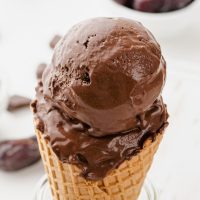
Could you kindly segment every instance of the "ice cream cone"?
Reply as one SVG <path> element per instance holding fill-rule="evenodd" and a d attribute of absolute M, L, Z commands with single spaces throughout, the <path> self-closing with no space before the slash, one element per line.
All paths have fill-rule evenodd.
<path fill-rule="evenodd" d="M 44 137 L 42 133 L 38 130 L 36 130 L 40 151 L 46 172 L 48 174 L 48 178 L 51 189 L 52 195 L 54 200 L 136 200 L 138 197 L 145 178 L 148 171 L 151 165 L 153 158 L 162 139 L 163 133 L 158 134 L 156 138 L 153 142 L 150 139 L 145 142 L 144 147 L 137 155 L 133 156 L 131 160 L 127 160 L 122 163 L 118 168 L 114 170 L 107 176 L 103 180 L 97 181 L 88 181 L 83 178 L 79 176 L 80 172 L 79 168 L 73 165 L 62 163 L 57 157 L 52 150 L 48 141 Z"/>

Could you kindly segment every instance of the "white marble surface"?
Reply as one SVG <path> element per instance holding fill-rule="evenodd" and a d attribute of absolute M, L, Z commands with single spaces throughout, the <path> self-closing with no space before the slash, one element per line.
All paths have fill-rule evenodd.
<path fill-rule="evenodd" d="M 200 200 L 200 158 L 199 154 L 200 150 L 200 109 L 198 105 L 200 96 L 200 13 L 198 17 L 194 18 L 190 26 L 182 33 L 172 38 L 164 39 L 159 39 L 165 56 L 168 63 L 168 78 L 164 93 L 164 98 L 168 105 L 170 116 L 170 125 L 150 171 L 149 176 L 159 190 L 161 200 Z M 97 16 L 112 16 L 112 10 L 108 9 L 107 2 L 110 0 L 86 0 L 82 1 L 58 0 L 0 0 L 0 73 L 7 77 L 9 81 L 9 86 L 8 91 L 10 95 L 16 93 L 34 97 L 35 77 L 35 70 L 38 63 L 42 61 L 49 63 L 52 53 L 48 46 L 48 42 L 55 33 L 63 34 L 75 23 L 86 18 Z M 33 194 L 35 185 L 37 181 L 43 173 L 41 162 L 31 167 L 16 173 L 10 173 L 0 172 L 0 200 L 6 200 L 20 199 L 23 200 L 29 200 Z M 0 114 L 0 139 L 16 137 L 17 138 L 33 134 L 32 117 L 29 110 L 17 112 L 13 114 L 5 112 Z M 170 28 L 176 28 L 176 24 L 172 24 Z"/>

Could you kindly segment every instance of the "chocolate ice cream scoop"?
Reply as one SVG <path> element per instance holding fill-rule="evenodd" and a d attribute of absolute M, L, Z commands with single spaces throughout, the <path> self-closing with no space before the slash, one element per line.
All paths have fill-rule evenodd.
<path fill-rule="evenodd" d="M 134 21 L 122 18 L 97 18 L 85 21 L 73 27 L 63 38 L 56 47 L 52 61 L 51 67 L 47 68 L 43 75 L 43 85 L 44 95 L 46 99 L 50 99 L 63 113 L 71 118 L 77 119 L 88 126 L 88 134 L 97 137 L 127 132 L 134 129 L 137 124 L 136 116 L 149 108 L 159 96 L 163 87 L 165 80 L 165 62 L 161 54 L 160 47 L 150 32 L 139 23 Z"/>
<path fill-rule="evenodd" d="M 42 78 L 36 90 L 37 94 L 36 99 L 32 104 L 33 111 L 35 115 L 36 128 L 42 133 L 44 137 L 49 143 L 54 152 L 63 163 L 74 164 L 80 168 L 82 177 L 91 180 L 100 180 L 126 160 L 130 159 L 143 149 L 143 145 L 148 138 L 154 140 L 158 134 L 162 133 L 167 125 L 168 114 L 164 103 L 160 94 L 165 81 L 165 62 L 161 54 L 160 47 L 150 32 L 139 23 L 131 20 L 120 18 L 96 18 L 81 23 L 73 27 L 64 38 L 60 40 L 55 50 L 51 65 L 45 69 Z"/>

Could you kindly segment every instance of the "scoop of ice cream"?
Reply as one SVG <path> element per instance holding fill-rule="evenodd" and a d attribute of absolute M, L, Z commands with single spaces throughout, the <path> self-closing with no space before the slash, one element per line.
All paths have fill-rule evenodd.
<path fill-rule="evenodd" d="M 88 125 L 88 134 L 98 137 L 117 133 L 121 132 L 125 133 L 136 128 L 138 115 L 146 110 L 150 107 L 160 94 L 165 81 L 165 62 L 161 54 L 160 46 L 149 31 L 138 22 L 122 18 L 95 18 L 83 22 L 73 27 L 63 38 L 56 47 L 52 61 L 51 67 L 47 68 L 43 75 L 43 88 L 45 98 L 51 99 L 58 108 L 66 115 L 79 120 Z"/>
<path fill-rule="evenodd" d="M 167 125 L 168 114 L 164 103 L 160 94 L 165 81 L 165 62 L 162 57 L 160 47 L 149 31 L 144 28 L 140 23 L 126 19 L 118 18 L 97 18 L 83 22 L 72 28 L 69 32 L 59 43 L 56 47 L 51 65 L 45 69 L 43 76 L 36 89 L 36 99 L 32 104 L 33 111 L 35 115 L 36 127 L 49 142 L 54 152 L 63 163 L 73 164 L 80 168 L 82 176 L 89 180 L 101 180 L 113 170 L 126 160 L 130 159 L 143 149 L 143 145 L 147 139 L 155 139 L 158 134 L 162 133 Z"/>

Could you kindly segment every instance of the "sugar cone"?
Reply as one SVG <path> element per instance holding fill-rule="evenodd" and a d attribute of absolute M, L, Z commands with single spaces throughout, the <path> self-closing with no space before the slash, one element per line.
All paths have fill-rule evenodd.
<path fill-rule="evenodd" d="M 79 176 L 80 170 L 76 166 L 64 163 L 61 162 L 54 153 L 51 148 L 48 141 L 44 139 L 43 134 L 38 130 L 36 130 L 40 151 L 46 172 L 48 175 L 48 179 L 51 189 L 52 195 L 54 200 L 136 200 L 138 197 L 145 178 L 148 171 L 150 167 L 155 153 L 162 139 L 162 133 L 158 134 L 155 141 L 147 140 L 143 148 L 137 155 L 133 156 L 131 160 L 124 161 L 121 165 L 105 178 L 103 180 L 94 182 L 95 181 L 88 181 L 83 178 Z"/>

